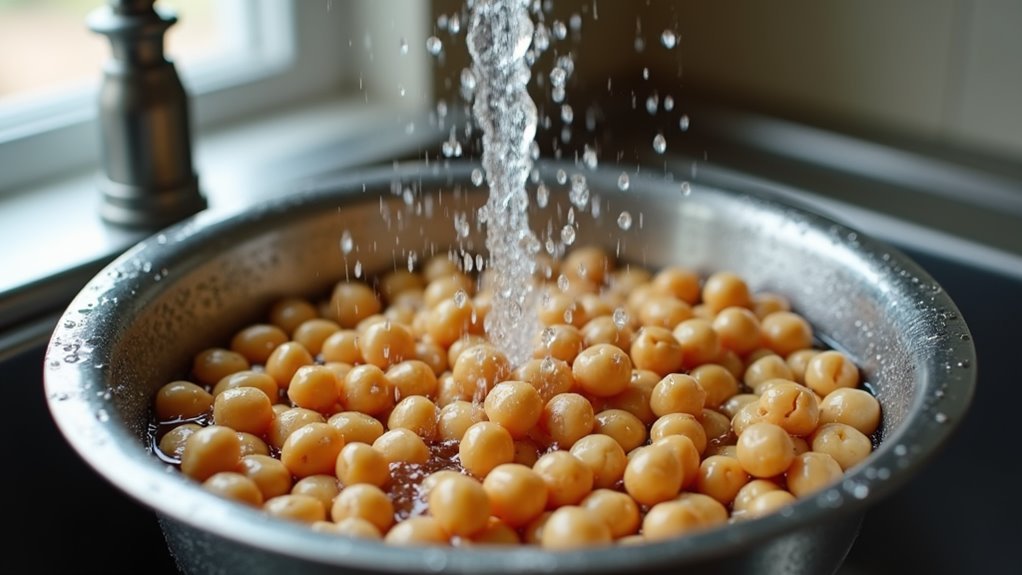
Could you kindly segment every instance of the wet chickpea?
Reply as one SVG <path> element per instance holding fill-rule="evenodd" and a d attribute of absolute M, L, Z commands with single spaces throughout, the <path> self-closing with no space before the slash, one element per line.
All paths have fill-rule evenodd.
<path fill-rule="evenodd" d="M 465 390 L 455 381 L 451 372 L 447 372 L 438 377 L 438 388 L 436 396 L 436 403 L 439 407 L 443 407 L 457 401 L 468 401 L 478 403 L 474 395 L 475 389 Z"/>
<path fill-rule="evenodd" d="M 738 393 L 739 389 L 738 383 L 734 376 L 724 367 L 718 364 L 708 363 L 695 368 L 689 374 L 705 392 L 704 406 L 715 409 L 719 407 L 726 401 Z"/>
<path fill-rule="evenodd" d="M 613 258 L 601 248 L 593 246 L 587 246 L 574 249 L 567 254 L 560 267 L 561 273 L 573 277 L 583 279 L 588 282 L 597 285 L 603 284 L 614 267 Z"/>
<path fill-rule="evenodd" d="M 731 422 L 729 418 L 720 412 L 712 409 L 703 409 L 702 416 L 700 422 L 704 430 L 705 437 L 707 438 L 708 444 L 711 442 L 721 444 L 726 443 L 731 437 Z"/>
<path fill-rule="evenodd" d="M 700 415 L 705 403 L 705 392 L 695 379 L 688 375 L 680 374 L 669 374 L 660 381 L 654 388 L 650 400 L 650 405 L 654 413 L 659 417 L 671 413 L 688 413 L 696 416 Z"/>
<path fill-rule="evenodd" d="M 628 411 L 619 409 L 607 409 L 595 415 L 593 434 L 600 434 L 608 436 L 617 442 L 625 452 L 630 451 L 646 442 L 647 434 L 646 427 L 638 417 Z"/>
<path fill-rule="evenodd" d="M 529 467 L 516 463 L 506 463 L 494 467 L 486 476 L 482 484 L 484 490 L 488 498 L 493 515 L 499 518 L 510 527 L 517 528 L 524 526 L 536 518 L 545 510 L 547 502 L 547 485 L 541 476 Z"/>
<path fill-rule="evenodd" d="M 771 480 L 765 479 L 753 479 L 741 487 L 738 491 L 732 503 L 732 508 L 735 513 L 742 513 L 746 511 L 753 500 L 765 493 L 782 489 L 778 484 Z"/>
<path fill-rule="evenodd" d="M 536 389 L 544 403 L 557 394 L 570 392 L 574 385 L 574 381 L 570 365 L 566 362 L 552 358 L 531 359 L 511 373 L 511 377 L 516 380 L 527 382 Z"/>
<path fill-rule="evenodd" d="M 251 454 L 268 455 L 269 449 L 266 443 L 259 437 L 250 433 L 244 432 L 237 433 L 241 446 L 241 453 L 243 457 Z"/>
<path fill-rule="evenodd" d="M 390 430 L 401 428 L 407 429 L 415 433 L 425 441 L 431 441 L 435 438 L 437 431 L 438 410 L 434 403 L 424 396 L 408 396 L 398 402 L 388 416 L 387 426 Z"/>
<path fill-rule="evenodd" d="M 793 504 L 796 500 L 795 496 L 789 492 L 781 489 L 766 492 L 760 495 L 748 503 L 744 512 L 740 517 L 750 519 L 764 516 L 774 512 L 786 506 Z"/>
<path fill-rule="evenodd" d="M 580 330 L 574 326 L 565 324 L 555 324 L 545 328 L 538 334 L 533 352 L 533 357 L 539 359 L 550 357 L 570 363 L 585 349 L 584 339 Z"/>
<path fill-rule="evenodd" d="M 804 453 L 811 451 L 811 447 L 809 443 L 805 437 L 792 436 L 793 452 L 796 457 Z"/>
<path fill-rule="evenodd" d="M 629 351 L 634 337 L 634 331 L 627 324 L 620 326 L 616 323 L 613 317 L 608 315 L 594 317 L 582 327 L 581 332 L 585 346 L 592 346 L 598 344 L 611 344 L 625 351 Z"/>
<path fill-rule="evenodd" d="M 658 272 L 652 279 L 651 283 L 655 292 L 677 298 L 691 305 L 697 303 L 700 297 L 700 280 L 698 275 L 690 269 L 679 267 L 667 267 Z"/>
<path fill-rule="evenodd" d="M 859 370 L 851 360 L 841 352 L 835 351 L 825 351 L 816 355 L 807 363 L 804 377 L 807 387 L 824 397 L 838 389 L 845 388 L 854 388 L 859 385 L 860 377 Z"/>
<path fill-rule="evenodd" d="M 593 487 L 598 488 L 609 488 L 614 486 L 622 479 L 627 462 L 625 451 L 617 441 L 606 435 L 595 433 L 586 436 L 577 441 L 571 448 L 570 452 L 593 472 Z"/>
<path fill-rule="evenodd" d="M 628 292 L 620 295 L 625 299 L 625 307 L 626 315 L 633 326 L 637 326 L 641 324 L 640 313 L 643 306 L 650 298 L 659 297 L 670 297 L 668 296 L 658 296 L 651 285 L 643 284 L 634 287 Z"/>
<path fill-rule="evenodd" d="M 636 369 L 653 371 L 662 377 L 682 369 L 683 361 L 682 349 L 680 344 L 668 328 L 652 326 L 645 326 L 638 331 L 630 349 L 630 356 L 633 364 Z"/>
<path fill-rule="evenodd" d="M 627 266 L 622 268 L 614 270 L 609 277 L 610 290 L 614 293 L 628 294 L 636 288 L 650 283 L 652 276 L 648 270 L 638 267 Z"/>
<path fill-rule="evenodd" d="M 749 480 L 749 477 L 738 460 L 730 457 L 717 455 L 708 457 L 702 461 L 695 485 L 696 491 L 710 496 L 724 505 L 731 504 L 738 492 Z"/>
<path fill-rule="evenodd" d="M 745 384 L 755 392 L 758 393 L 758 389 L 761 384 L 772 379 L 782 379 L 793 380 L 794 375 L 785 360 L 779 356 L 771 354 L 759 358 L 749 364 L 745 371 L 743 378 Z"/>
<path fill-rule="evenodd" d="M 355 330 L 347 329 L 343 329 L 333 333 L 322 342 L 321 351 L 321 355 L 325 362 L 339 362 L 354 365 L 364 362 L 361 350 L 360 343 L 360 336 Z"/>
<path fill-rule="evenodd" d="M 213 396 L 217 396 L 229 389 L 244 387 L 252 387 L 261 390 L 273 402 L 278 401 L 280 388 L 275 380 L 265 373 L 247 370 L 231 374 L 221 379 L 214 387 L 212 392 Z"/>
<path fill-rule="evenodd" d="M 434 517 L 428 516 L 416 516 L 402 521 L 389 530 L 384 537 L 384 543 L 400 546 L 423 546 L 448 545 L 449 537 Z"/>
<path fill-rule="evenodd" d="M 431 282 L 437 279 L 462 273 L 456 259 L 457 256 L 450 254 L 436 254 L 428 259 L 425 263 L 422 270 L 422 276 L 427 282 Z"/>
<path fill-rule="evenodd" d="M 645 505 L 653 505 L 676 497 L 681 489 L 685 478 L 681 461 L 672 449 L 663 445 L 651 445 L 640 449 L 630 457 L 623 476 L 625 490 L 639 503 Z"/>
<path fill-rule="evenodd" d="M 263 392 L 258 389 L 250 387 L 241 387 L 227 390 L 216 397 L 213 410 L 213 419 L 217 424 L 226 426 L 238 431 L 261 435 L 266 432 L 274 418 L 274 414 L 270 401 Z"/>
<path fill-rule="evenodd" d="M 742 307 L 729 307 L 719 311 L 712 321 L 712 327 L 718 335 L 721 346 L 726 349 L 730 349 L 740 355 L 748 354 L 762 344 L 761 328 L 759 318 L 749 309 Z"/>
<path fill-rule="evenodd" d="M 705 281 L 702 291 L 702 300 L 715 314 L 728 307 L 750 307 L 751 299 L 748 286 L 742 278 L 732 272 L 721 271 L 711 274 Z"/>
<path fill-rule="evenodd" d="M 569 550 L 609 544 L 612 540 L 612 534 L 604 519 L 596 512 L 587 508 L 575 506 L 565 506 L 554 511 L 546 520 L 542 530 L 541 541 L 542 548 L 557 550 Z"/>
<path fill-rule="evenodd" d="M 692 306 L 681 300 L 670 296 L 663 296 L 653 295 L 638 306 L 638 318 L 643 325 L 660 327 L 668 329 L 672 329 L 680 323 L 693 318 Z"/>
<path fill-rule="evenodd" d="M 300 367 L 314 364 L 314 357 L 299 343 L 292 341 L 280 345 L 272 352 L 265 365 L 265 372 L 275 380 L 280 388 L 286 389 Z"/>
<path fill-rule="evenodd" d="M 590 468 L 578 458 L 566 451 L 552 451 L 541 456 L 532 468 L 543 480 L 547 487 L 547 508 L 554 509 L 567 505 L 575 505 L 591 492 L 593 485 L 593 474 Z"/>
<path fill-rule="evenodd" d="M 804 384 L 804 374 L 810 360 L 816 355 L 820 353 L 820 350 L 814 349 L 800 349 L 788 355 L 785 360 L 791 370 L 793 375 L 792 380 L 800 384 Z"/>
<path fill-rule="evenodd" d="M 343 328 L 348 329 L 354 328 L 359 322 L 368 317 L 379 313 L 382 307 L 380 301 L 373 290 L 364 283 L 356 281 L 343 281 L 338 283 L 334 289 L 330 299 L 329 308 L 334 320 Z"/>
<path fill-rule="evenodd" d="M 538 391 L 527 382 L 510 380 L 498 384 L 487 394 L 483 404 L 485 413 L 489 420 L 503 426 L 515 440 L 524 437 L 535 426 L 543 412 L 544 403 Z"/>
<path fill-rule="evenodd" d="M 669 449 L 680 463 L 683 475 L 682 488 L 687 488 L 694 484 L 700 463 L 700 455 L 691 439 L 684 435 L 667 435 L 652 442 L 651 445 Z M 640 448 L 629 454 L 629 457 L 642 449 Z"/>
<path fill-rule="evenodd" d="M 367 328 L 360 340 L 360 347 L 364 360 L 368 363 L 384 369 L 414 356 L 415 346 L 414 337 L 409 329 L 401 324 L 388 321 L 383 321 Z"/>
<path fill-rule="evenodd" d="M 413 359 L 423 362 L 432 370 L 435 377 L 443 373 L 448 369 L 449 365 L 446 351 L 440 346 L 433 341 L 420 340 L 416 342 L 414 355 Z"/>
<path fill-rule="evenodd" d="M 586 393 L 599 397 L 610 397 L 622 392 L 627 388 L 631 379 L 632 363 L 627 354 L 619 348 L 609 344 L 598 344 L 584 350 L 577 356 L 572 364 L 572 374 L 577 385 Z"/>
<path fill-rule="evenodd" d="M 603 297 L 594 293 L 583 293 L 578 296 L 577 301 L 581 307 L 586 317 L 590 319 L 584 325 L 588 325 L 593 319 L 601 317 L 610 317 L 614 310 L 611 304 Z"/>
<path fill-rule="evenodd" d="M 167 384 L 161 387 L 155 398 L 155 412 L 158 419 L 162 421 L 167 421 L 177 419 L 190 419 L 208 413 L 213 403 L 213 396 L 200 386 L 190 382 L 178 380 Z"/>
<path fill-rule="evenodd" d="M 716 363 L 728 370 L 736 379 L 740 380 L 744 374 L 746 365 L 739 356 L 732 350 L 724 349 L 721 354 Z"/>
<path fill-rule="evenodd" d="M 175 427 L 162 436 L 158 444 L 159 451 L 168 457 L 180 460 L 189 436 L 202 428 L 202 426 L 192 423 L 186 423 Z"/>
<path fill-rule="evenodd" d="M 474 346 L 465 350 L 458 358 L 452 371 L 452 377 L 463 393 L 469 394 L 470 398 L 482 400 L 493 386 L 498 382 L 506 380 L 511 371 L 510 363 L 506 355 L 495 347 L 488 344 Z"/>
<path fill-rule="evenodd" d="M 760 478 L 769 478 L 783 473 L 789 466 L 794 457 L 792 441 L 787 432 L 782 428 L 774 424 L 763 422 L 757 422 L 746 428 L 739 436 L 737 446 L 737 452 L 738 460 L 742 466 L 750 475 Z"/>
<path fill-rule="evenodd" d="M 350 517 L 356 517 L 368 521 L 384 533 L 389 530 L 394 521 L 394 513 L 393 504 L 387 494 L 378 487 L 368 484 L 358 484 L 344 487 L 334 500 L 330 512 L 330 516 L 334 522 L 339 522 Z"/>
<path fill-rule="evenodd" d="M 812 451 L 828 454 L 840 465 L 842 470 L 846 471 L 867 457 L 872 452 L 872 444 L 869 438 L 852 426 L 841 423 L 826 423 L 818 428 L 812 436 L 811 445 Z"/>
<path fill-rule="evenodd" d="M 299 325 L 294 331 L 291 339 L 301 344 L 308 350 L 311 355 L 315 356 L 321 353 L 324 342 L 332 335 L 341 330 L 340 325 L 333 321 L 321 318 L 315 318 L 306 321 Z"/>
<path fill-rule="evenodd" d="M 490 517 L 490 501 L 482 484 L 475 479 L 462 475 L 451 475 L 441 478 L 430 490 L 428 496 L 429 511 L 444 531 L 451 535 L 468 537 L 484 529 Z"/>
<path fill-rule="evenodd" d="M 274 303 L 270 310 L 269 315 L 270 322 L 282 330 L 287 334 L 291 334 L 302 322 L 318 317 L 318 313 L 316 307 L 306 300 L 299 298 L 284 298 Z"/>
<path fill-rule="evenodd" d="M 741 393 L 733 396 L 726 401 L 721 405 L 720 410 L 724 415 L 733 418 L 746 406 L 751 403 L 757 403 L 759 399 L 758 395 L 750 393 Z"/>
<path fill-rule="evenodd" d="M 326 520 L 326 512 L 321 502 L 312 496 L 289 494 L 276 497 L 266 501 L 263 507 L 264 511 L 273 517 L 310 524 Z"/>
<path fill-rule="evenodd" d="M 792 435 L 800 436 L 807 435 L 817 428 L 819 420 L 819 406 L 815 396 L 809 389 L 788 380 L 770 380 L 762 385 L 763 390 L 758 403 L 757 414 L 760 420 L 776 424 Z"/>
<path fill-rule="evenodd" d="M 216 473 L 223 471 L 236 471 L 240 465 L 241 455 L 241 445 L 235 431 L 227 427 L 218 425 L 212 425 L 196 431 L 188 436 L 181 457 L 181 470 L 186 475 L 198 481 L 204 481 Z"/>
<path fill-rule="evenodd" d="M 366 539 L 379 540 L 384 537 L 377 527 L 368 521 L 357 517 L 348 517 L 337 523 L 329 522 L 316 523 L 312 526 L 314 530 L 322 524 L 322 530 L 350 537 Z"/>
<path fill-rule="evenodd" d="M 729 457 L 733 458 L 737 460 L 737 446 L 733 444 L 723 444 L 713 445 L 711 444 L 705 453 L 706 456 L 717 455 Z"/>
<path fill-rule="evenodd" d="M 638 505 L 628 494 L 611 489 L 596 489 L 588 495 L 580 502 L 579 506 L 594 512 L 606 523 L 611 532 L 611 537 L 616 540 L 634 534 L 638 531 L 640 524 L 640 514 Z"/>
<path fill-rule="evenodd" d="M 255 507 L 260 507 L 263 503 L 263 494 L 252 480 L 244 475 L 234 472 L 225 471 L 216 473 L 203 482 L 203 488 L 219 496 Z"/>
<path fill-rule="evenodd" d="M 323 415 L 315 411 L 302 408 L 290 408 L 276 415 L 270 425 L 267 435 L 270 445 L 280 450 L 287 438 L 296 430 L 311 423 L 320 423 L 325 421 Z"/>
<path fill-rule="evenodd" d="M 656 418 L 649 404 L 652 391 L 661 378 L 655 371 L 633 369 L 628 387 L 622 392 L 617 395 L 606 399 L 605 407 L 609 409 L 621 409 L 634 415 L 645 425 L 651 424 Z"/>
<path fill-rule="evenodd" d="M 799 498 L 806 497 L 840 480 L 843 474 L 843 470 L 834 458 L 828 454 L 809 451 L 796 456 L 785 475 L 788 489 L 793 495 Z"/>
<path fill-rule="evenodd" d="M 441 408 L 438 414 L 436 436 L 440 441 L 460 441 L 470 426 L 486 419 L 484 410 L 478 405 L 468 401 L 457 400 L 450 403 Z"/>
<path fill-rule="evenodd" d="M 812 329 L 808 322 L 801 316 L 795 313 L 787 311 L 779 311 L 766 316 L 761 322 L 761 332 L 763 336 L 764 343 L 771 349 L 782 356 L 786 356 L 795 351 L 811 347 L 813 335 Z"/>
<path fill-rule="evenodd" d="M 239 353 L 221 348 L 211 348 L 201 352 L 195 356 L 192 367 L 192 371 L 198 383 L 209 386 L 216 384 L 222 378 L 233 373 L 249 369 L 250 365 L 247 359 Z"/>
<path fill-rule="evenodd" d="M 722 350 L 717 333 L 713 328 L 711 323 L 704 319 L 694 318 L 679 323 L 672 332 L 682 349 L 683 367 L 689 369 L 716 361 Z"/>
<path fill-rule="evenodd" d="M 340 390 L 340 401 L 348 410 L 357 411 L 373 416 L 378 415 L 390 409 L 393 404 L 393 395 L 390 383 L 382 369 L 374 365 L 365 364 L 354 367 L 345 378 Z"/>
<path fill-rule="evenodd" d="M 253 454 L 241 457 L 240 472 L 253 481 L 262 495 L 262 500 L 267 500 L 277 496 L 289 493 L 292 487 L 292 475 L 280 460 L 270 456 Z"/>
<path fill-rule="evenodd" d="M 759 414 L 759 401 L 744 405 L 731 420 L 731 426 L 734 433 L 739 436 L 750 426 L 763 420 Z"/>
<path fill-rule="evenodd" d="M 338 378 L 332 369 L 319 365 L 306 365 L 299 368 L 295 373 L 287 389 L 287 395 L 294 405 L 323 413 L 329 413 L 335 410 L 335 406 L 339 403 L 338 390 Z"/>
<path fill-rule="evenodd" d="M 371 444 L 384 433 L 384 426 L 380 421 L 373 417 L 357 411 L 346 411 L 332 415 L 327 423 L 340 432 L 346 443 L 357 442 Z"/>
<path fill-rule="evenodd" d="M 498 424 L 487 421 L 482 421 L 473 424 L 466 430 L 460 441 L 459 448 L 459 455 L 462 465 L 466 471 L 478 478 L 485 478 L 493 469 L 499 465 L 512 462 L 514 458 L 514 440 L 508 431 Z"/>
<path fill-rule="evenodd" d="M 288 334 L 278 326 L 266 324 L 256 324 L 245 328 L 240 331 L 231 339 L 230 350 L 240 354 L 253 364 L 264 364 L 275 348 L 288 341 Z"/>
<path fill-rule="evenodd" d="M 339 493 L 341 488 L 335 475 L 319 474 L 305 477 L 295 482 L 291 490 L 291 495 L 302 495 L 312 497 L 320 501 L 323 505 L 324 509 L 329 510 Z"/>
<path fill-rule="evenodd" d="M 381 488 L 387 485 L 391 479 L 388 461 L 381 452 L 364 443 L 348 443 L 342 449 L 335 462 L 335 475 L 346 486 L 362 483 L 374 485 Z"/>
<path fill-rule="evenodd" d="M 381 452 L 388 463 L 402 462 L 416 464 L 425 464 L 429 459 L 430 455 L 428 447 L 420 436 L 411 430 L 397 427 L 384 433 L 373 442 L 372 447 Z"/>
<path fill-rule="evenodd" d="M 475 284 L 469 277 L 460 272 L 453 274 L 435 279 L 429 282 L 426 286 L 424 292 L 424 299 L 425 305 L 429 308 L 434 308 L 443 302 L 453 300 L 459 291 L 465 293 L 466 298 L 475 294 Z"/>
<path fill-rule="evenodd" d="M 542 295 L 538 316 L 542 325 L 547 326 L 562 324 L 569 324 L 576 327 L 581 327 L 590 319 L 585 316 L 585 310 L 579 305 L 574 297 L 561 293 L 548 293 Z"/>
<path fill-rule="evenodd" d="M 790 303 L 787 298 L 779 294 L 770 292 L 758 292 L 753 295 L 751 308 L 757 317 L 761 320 L 770 314 L 779 311 L 791 311 Z"/>
<path fill-rule="evenodd" d="M 459 338 L 451 344 L 447 351 L 447 362 L 449 366 L 453 367 L 457 360 L 464 351 L 478 345 L 488 345 L 489 341 L 484 336 L 475 334 L 466 334 Z"/>
<path fill-rule="evenodd" d="M 653 424 L 650 429 L 650 438 L 653 442 L 670 435 L 680 435 L 690 438 L 698 453 L 702 454 L 706 448 L 708 439 L 703 425 L 694 415 L 686 413 L 670 413 L 660 417 Z"/>
<path fill-rule="evenodd" d="M 595 416 L 592 405 L 584 396 L 574 393 L 564 393 L 553 397 L 545 405 L 539 421 L 539 426 L 560 449 L 569 449 L 578 440 L 592 432 L 595 422 Z"/>
<path fill-rule="evenodd" d="M 498 518 L 494 517 L 490 517 L 483 529 L 474 534 L 469 538 L 460 540 L 461 544 L 468 545 L 517 545 L 521 543 L 521 539 L 516 531 Z"/>
<path fill-rule="evenodd" d="M 531 468 L 540 456 L 540 449 L 536 443 L 530 439 L 521 439 L 514 442 L 514 452 L 513 463 L 517 463 Z"/>
<path fill-rule="evenodd" d="M 419 360 L 411 359 L 394 364 L 386 371 L 386 375 L 394 390 L 395 398 L 399 401 L 410 396 L 435 397 L 438 385 L 436 374 L 428 364 Z"/>
<path fill-rule="evenodd" d="M 412 326 L 419 311 L 425 309 L 425 305 L 421 300 L 421 296 L 417 301 L 411 296 L 410 292 L 406 292 L 400 295 L 405 301 L 393 304 L 384 310 L 383 315 L 388 321 L 405 325 L 412 329 L 413 334 L 417 336 L 421 336 L 423 332 L 417 330 Z"/>
<path fill-rule="evenodd" d="M 867 436 L 873 434 L 879 427 L 881 414 L 879 403 L 875 397 L 862 389 L 848 388 L 839 388 L 829 393 L 820 404 L 820 423 L 842 423 L 850 426 Z"/>
<path fill-rule="evenodd" d="M 306 425 L 296 430 L 288 436 L 281 448 L 280 461 L 297 477 L 304 477 L 317 474 L 333 473 L 337 457 L 344 444 L 344 439 L 335 428 L 324 422 L 315 422 Z"/>
<path fill-rule="evenodd" d="M 387 273 L 381 279 L 379 285 L 379 290 L 387 302 L 393 303 L 397 300 L 397 296 L 404 292 L 412 290 L 423 290 L 426 284 L 424 279 L 420 274 L 402 269 L 398 269 Z"/>

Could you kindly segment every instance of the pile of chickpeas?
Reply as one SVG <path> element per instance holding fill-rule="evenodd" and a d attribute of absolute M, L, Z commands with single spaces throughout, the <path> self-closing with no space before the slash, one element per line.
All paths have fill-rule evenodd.
<path fill-rule="evenodd" d="M 287 297 L 274 303 L 264 322 L 241 328 L 224 348 L 209 348 L 195 355 L 189 379 L 163 385 L 154 399 L 153 449 L 211 492 L 320 531 L 407 545 L 535 544 L 551 550 L 659 540 L 769 514 L 833 483 L 870 453 L 881 416 L 879 402 L 860 386 L 859 368 L 843 353 L 814 346 L 813 327 L 780 294 L 752 292 L 740 276 L 723 270 L 704 278 L 679 266 L 653 271 L 622 265 L 600 248 L 583 246 L 559 262 L 540 260 L 538 268 L 540 333 L 535 334 L 532 358 L 517 366 L 485 338 L 483 325 L 493 303 L 487 273 L 472 278 L 445 256 L 432 257 L 419 272 L 392 271 L 371 282 L 341 281 L 323 301 Z"/>

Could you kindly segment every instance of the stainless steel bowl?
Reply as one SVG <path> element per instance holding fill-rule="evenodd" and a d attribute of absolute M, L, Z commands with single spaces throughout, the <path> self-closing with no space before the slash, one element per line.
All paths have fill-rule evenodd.
<path fill-rule="evenodd" d="M 153 456 L 146 446 L 146 431 L 153 395 L 161 384 L 185 375 L 193 353 L 226 340 L 234 330 L 261 317 L 271 300 L 289 294 L 319 295 L 359 265 L 367 272 L 383 271 L 455 245 L 476 253 L 483 249 L 480 229 L 462 238 L 455 230 L 455 216 L 471 215 L 484 199 L 485 190 L 469 183 L 470 164 L 451 167 L 417 165 L 353 174 L 297 196 L 284 198 L 219 222 L 201 215 L 137 244 L 91 281 L 70 305 L 54 334 L 45 361 L 45 387 L 53 416 L 70 443 L 95 470 L 127 494 L 158 512 L 177 563 L 186 572 L 231 573 L 292 572 L 315 573 L 445 572 L 470 573 L 556 573 L 693 572 L 825 573 L 835 570 L 853 542 L 863 511 L 904 483 L 939 449 L 965 414 L 975 383 L 975 355 L 968 329 L 953 302 L 923 270 L 894 249 L 832 221 L 775 201 L 695 185 L 684 195 L 678 183 L 656 178 L 633 178 L 629 192 L 616 189 L 617 171 L 586 172 L 599 214 L 577 214 L 580 224 L 577 244 L 601 244 L 624 260 L 651 267 L 682 263 L 704 272 L 726 268 L 740 273 L 755 288 L 785 293 L 827 342 L 853 356 L 883 407 L 882 443 L 866 461 L 849 471 L 843 481 L 774 515 L 662 543 L 554 554 L 534 549 L 408 549 L 320 534 L 212 496 Z M 549 207 L 534 210 L 532 222 L 541 235 L 556 234 L 569 217 L 566 187 L 554 185 Z M 627 232 L 615 223 L 622 209 L 634 220 Z M 355 249 L 345 254 L 340 239 L 346 231 L 352 237 Z M 549 183 L 558 166 L 543 166 Z"/>

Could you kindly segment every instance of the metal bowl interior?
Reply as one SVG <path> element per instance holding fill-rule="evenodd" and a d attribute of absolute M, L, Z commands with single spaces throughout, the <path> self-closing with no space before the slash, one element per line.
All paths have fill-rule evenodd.
<path fill-rule="evenodd" d="M 187 374 L 192 355 L 206 347 L 223 344 L 237 328 L 262 317 L 270 302 L 284 295 L 322 296 L 337 279 L 400 267 L 453 247 L 473 254 L 484 251 L 481 229 L 473 225 L 464 238 L 453 221 L 472 214 L 484 199 L 485 190 L 468 182 L 471 166 L 414 166 L 354 174 L 220 221 L 200 215 L 148 239 L 121 256 L 86 286 L 61 318 L 47 352 L 44 377 L 49 404 L 57 424 L 80 455 L 112 483 L 168 520 L 232 541 L 320 566 L 396 572 L 427 570 L 458 572 L 615 572 L 712 560 L 842 515 L 859 513 L 906 481 L 945 442 L 967 409 L 975 381 L 975 355 L 969 332 L 954 303 L 924 271 L 895 250 L 832 221 L 775 201 L 694 185 L 683 195 L 679 183 L 659 178 L 633 178 L 629 192 L 617 190 L 617 172 L 587 172 L 594 209 L 575 215 L 580 223 L 575 245 L 600 244 L 624 261 L 656 268 L 671 264 L 685 265 L 705 273 L 726 268 L 740 273 L 754 289 L 785 293 L 827 343 L 852 355 L 883 408 L 882 443 L 865 462 L 848 471 L 843 481 L 774 515 L 659 544 L 556 554 L 529 549 L 400 549 L 317 534 L 212 496 L 153 456 L 147 448 L 147 431 L 152 397 L 160 385 Z M 558 235 L 570 209 L 565 185 L 552 185 L 549 206 L 532 209 L 532 223 L 543 239 Z M 616 222 L 623 209 L 631 214 L 632 226 L 624 231 Z M 565 166 L 543 166 L 549 182 Z M 353 238 L 351 252 L 341 249 L 345 232 Z"/>

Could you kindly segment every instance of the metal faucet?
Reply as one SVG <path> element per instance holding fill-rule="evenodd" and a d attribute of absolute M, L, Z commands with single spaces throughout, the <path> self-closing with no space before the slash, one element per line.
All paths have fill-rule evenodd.
<path fill-rule="evenodd" d="M 108 4 L 93 11 L 87 21 L 89 28 L 108 37 L 112 48 L 112 58 L 104 66 L 104 77 L 99 94 L 99 117 L 103 174 L 100 183 L 102 193 L 101 218 L 112 224 L 134 228 L 159 229 L 205 208 L 206 200 L 199 191 L 198 178 L 193 168 L 187 96 L 173 64 L 164 57 L 163 36 L 167 29 L 176 22 L 176 16 L 154 9 L 154 0 L 109 0 Z"/>

